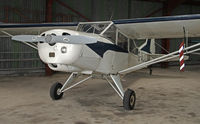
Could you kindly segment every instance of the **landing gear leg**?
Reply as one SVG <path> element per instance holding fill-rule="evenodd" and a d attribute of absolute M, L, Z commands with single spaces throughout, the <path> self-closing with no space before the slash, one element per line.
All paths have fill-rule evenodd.
<path fill-rule="evenodd" d="M 78 74 L 72 73 L 64 84 L 63 86 L 61 83 L 57 82 L 52 85 L 50 89 L 50 97 L 54 100 L 58 100 L 62 98 L 63 94 L 62 90 L 64 89 L 66 85 L 72 82 L 73 80 L 77 75 Z"/>
<path fill-rule="evenodd" d="M 60 83 L 58 83 L 58 82 L 52 85 L 50 91 L 50 96 L 53 100 L 57 100 L 62 98 L 64 92 L 84 82 L 93 77 L 92 76 L 92 75 L 72 85 L 66 88 L 66 86 L 74 81 L 74 79 L 78 77 L 79 75 L 76 73 L 72 73 L 67 80 L 63 85 Z"/>
<path fill-rule="evenodd" d="M 63 86 L 62 84 L 57 82 L 58 83 L 53 84 L 50 90 L 50 96 L 53 100 L 57 100 L 62 98 L 64 92 L 78 85 L 79 84 L 80 84 L 89 79 L 93 77 L 91 76 L 90 76 L 70 86 L 66 88 L 66 86 L 74 81 L 74 78 L 75 80 L 78 76 L 78 74 L 76 73 L 72 73 L 64 84 Z"/>
<path fill-rule="evenodd" d="M 129 110 L 133 110 L 135 106 L 136 99 L 136 95 L 134 91 L 130 89 L 129 89 L 124 92 L 120 79 L 119 75 L 110 75 L 110 76 L 113 81 L 115 85 L 115 86 L 109 81 L 107 77 L 106 78 L 107 81 L 111 86 L 117 93 L 123 101 L 123 103 L 124 109 Z"/>

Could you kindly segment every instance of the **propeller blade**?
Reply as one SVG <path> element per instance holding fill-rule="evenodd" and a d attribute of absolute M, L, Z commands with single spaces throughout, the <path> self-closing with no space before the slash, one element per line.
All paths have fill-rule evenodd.
<path fill-rule="evenodd" d="M 40 41 L 48 43 L 60 43 L 75 44 L 87 44 L 96 43 L 97 41 L 97 39 L 92 37 L 86 36 L 75 35 L 63 36 L 57 36 L 49 35 L 45 36 L 33 35 L 15 35 L 17 36 L 13 36 L 12 39 L 13 40 L 24 42 L 40 42 Z"/>
<path fill-rule="evenodd" d="M 14 35 L 16 36 L 12 36 L 12 40 L 20 41 L 25 42 L 38 42 L 42 41 L 45 42 L 45 37 L 44 36 L 34 35 Z"/>

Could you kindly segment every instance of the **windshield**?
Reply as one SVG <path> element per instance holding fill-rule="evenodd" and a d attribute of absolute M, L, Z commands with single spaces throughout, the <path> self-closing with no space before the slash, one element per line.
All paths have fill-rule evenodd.
<path fill-rule="evenodd" d="M 112 43 L 116 44 L 116 40 L 117 28 L 113 25 L 112 25 L 103 33 L 103 37 L 107 38 L 108 39 L 112 41 L 110 42 L 114 42 Z"/>
<path fill-rule="evenodd" d="M 137 54 L 138 52 L 138 48 L 136 42 L 120 31 L 113 23 L 109 21 L 110 22 L 85 22 L 79 24 L 77 28 L 77 32 L 78 31 L 89 33 L 93 33 L 98 34 L 109 40 L 114 44 L 118 45 L 119 46 L 125 50 L 126 50 L 132 53 Z"/>
<path fill-rule="evenodd" d="M 94 22 L 92 23 L 80 23 L 77 28 L 77 31 L 85 32 L 90 33 L 100 34 L 101 32 L 105 30 L 105 28 L 111 23 L 109 22 L 101 22 L 103 23 L 95 22 L 97 23 Z"/>

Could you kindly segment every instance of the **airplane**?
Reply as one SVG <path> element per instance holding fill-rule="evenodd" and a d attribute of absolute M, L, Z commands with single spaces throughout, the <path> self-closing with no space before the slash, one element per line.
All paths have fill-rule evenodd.
<path fill-rule="evenodd" d="M 38 53 L 41 60 L 49 66 L 49 68 L 55 71 L 70 72 L 71 74 L 64 84 L 57 82 L 52 85 L 50 89 L 50 97 L 54 100 L 58 100 L 62 98 L 64 92 L 90 79 L 99 77 L 107 81 L 123 101 L 123 106 L 125 110 L 133 110 L 136 102 L 136 94 L 134 90 L 128 89 L 125 92 L 119 76 L 145 68 L 154 64 L 166 61 L 176 61 L 179 56 L 179 50 L 168 54 L 155 54 L 155 48 L 156 44 L 155 39 L 168 38 L 200 37 L 200 28 L 198 27 L 200 24 L 200 14 L 196 14 L 194 15 L 169 16 L 161 17 L 156 17 L 132 19 L 126 19 L 109 21 L 89 22 L 59 23 L 22 24 L 0 24 L 0 29 L 1 33 L 11 36 L 12 40 L 18 41 L 30 46 L 31 47 L 38 50 Z M 190 46 L 184 48 L 184 55 L 196 52 L 200 50 L 200 43 Z M 80 81 L 75 83 L 75 81 L 81 74 L 88 75 L 87 77 Z M 142 39 L 146 41 L 139 47 L 135 42 L 138 40 Z M 184 59 L 189 59 L 186 55 Z"/>

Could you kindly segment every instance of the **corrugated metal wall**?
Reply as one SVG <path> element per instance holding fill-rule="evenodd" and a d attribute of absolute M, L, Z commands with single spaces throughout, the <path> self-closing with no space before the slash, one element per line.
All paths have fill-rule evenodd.
<path fill-rule="evenodd" d="M 32 48 L 19 42 L 13 41 L 12 41 L 10 37 L 0 37 L 0 75 L 14 74 L 25 74 L 36 73 L 40 72 L 40 74 L 44 74 L 45 72 L 45 67 L 44 63 L 40 60 L 38 56 L 38 52 Z M 1 2 L 0 7 L 0 20 L 1 22 L 10 23 L 36 23 L 45 22 L 45 7 L 46 1 L 42 0 L 4 0 L 4 2 Z"/>
<path fill-rule="evenodd" d="M 1 12 L 0 17 L 0 21 L 5 22 L 22 23 L 32 23 L 41 22 L 45 22 L 45 18 L 46 2 L 45 0 L 0 0 L 3 1 L 0 5 Z"/>
<path fill-rule="evenodd" d="M 17 42 L 11 41 L 10 37 L 1 37 L 0 40 L 0 75 L 11 74 L 26 74 L 36 72 L 44 73 L 44 69 L 45 69 L 44 65 L 39 58 L 37 50 L 30 48 L 30 47 L 19 42 Z"/>

